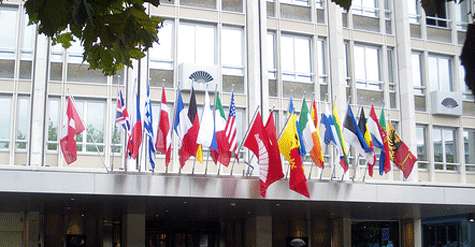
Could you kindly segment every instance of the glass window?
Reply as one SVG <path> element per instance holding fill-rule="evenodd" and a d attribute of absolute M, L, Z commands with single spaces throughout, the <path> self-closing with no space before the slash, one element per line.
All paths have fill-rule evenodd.
<path fill-rule="evenodd" d="M 244 52 L 243 43 L 244 42 L 243 35 L 243 29 L 238 27 L 223 27 L 222 31 L 221 51 L 221 57 L 223 68 L 223 73 L 228 74 L 243 75 L 243 56 Z"/>
<path fill-rule="evenodd" d="M 410 20 L 410 23 L 418 24 L 419 23 L 420 15 L 420 11 L 421 9 L 418 0 L 408 0 L 408 12 Z"/>
<path fill-rule="evenodd" d="M 430 247 L 435 246 L 442 246 L 446 247 L 453 246 L 474 246 L 473 233 L 474 229 L 473 224 L 468 219 L 469 215 L 460 215 L 456 216 L 446 217 L 432 218 L 428 218 L 422 222 L 422 246 L 426 246 Z"/>
<path fill-rule="evenodd" d="M 434 1 L 433 4 L 437 5 L 432 8 L 426 10 L 426 21 L 427 25 L 431 26 L 442 27 L 447 27 L 448 19 L 448 13 L 447 15 L 448 9 L 448 5 L 446 1 Z"/>
<path fill-rule="evenodd" d="M 179 63 L 190 63 L 202 65 L 215 65 L 216 49 L 216 26 L 210 25 L 183 22 L 179 24 L 178 59 Z"/>
<path fill-rule="evenodd" d="M 457 16 L 455 17 L 457 28 L 460 30 L 466 30 L 467 26 L 469 22 L 469 15 L 471 14 L 470 1 L 468 0 L 466 0 L 455 4 L 456 8 L 455 15 Z"/>
<path fill-rule="evenodd" d="M 427 133 L 427 126 L 423 125 L 417 125 L 416 127 L 417 147 L 417 157 L 418 161 L 428 161 L 427 150 L 426 142 L 427 138 L 426 139 Z"/>
<path fill-rule="evenodd" d="M 376 90 L 380 90 L 382 86 L 380 79 L 380 72 L 379 51 L 378 47 L 362 45 L 354 45 L 354 54 L 355 62 L 354 60 L 355 73 L 355 77 L 358 87 L 360 88 Z"/>
<path fill-rule="evenodd" d="M 13 6 L 6 5 L 2 5 L 0 8 L 0 23 L 2 23 L 2 34 L 0 37 L 0 78 L 14 78 L 15 63 L 15 59 L 16 39 L 18 31 L 17 20 L 18 12 L 18 8 Z"/>
<path fill-rule="evenodd" d="M 203 8 L 216 9 L 216 0 L 180 0 L 180 4 L 190 6 Z M 167 1 L 162 1 L 165 2 Z"/>
<path fill-rule="evenodd" d="M 412 52 L 411 57 L 412 67 L 411 65 L 412 71 L 412 77 L 415 93 L 419 95 L 423 95 L 424 93 L 424 87 L 422 77 L 422 63 L 421 65 L 422 54 L 418 52 Z"/>
<path fill-rule="evenodd" d="M 159 40 L 158 44 L 154 43 L 153 47 L 148 52 L 150 64 L 149 62 L 151 82 L 151 86 L 165 86 L 173 89 L 174 81 L 173 65 L 174 57 L 174 24 L 173 20 L 163 20 L 163 26 L 159 30 L 158 36 Z"/>
<path fill-rule="evenodd" d="M 102 83 L 107 83 L 107 77 L 102 74 L 102 72 L 95 70 L 90 70 L 89 65 L 85 62 L 83 62 L 83 55 L 84 49 L 79 41 L 72 42 L 71 47 L 67 49 L 67 60 L 68 64 L 67 69 L 67 80 L 71 82 L 79 82 Z"/>
<path fill-rule="evenodd" d="M 10 137 L 11 111 L 11 96 L 0 95 L 0 116 L 2 116 L 2 121 L 0 121 L 0 150 L 8 150 L 10 141 Z"/>
<path fill-rule="evenodd" d="M 222 0 L 222 9 L 225 11 L 239 12 L 239 13 L 243 12 L 243 1 L 241 0 Z"/>
<path fill-rule="evenodd" d="M 445 170 L 457 170 L 456 164 L 454 164 L 458 162 L 457 156 L 456 143 L 457 142 L 456 133 L 457 130 L 454 128 L 434 127 L 432 132 L 432 136 L 434 148 L 434 161 L 436 162 L 435 167 L 436 169 Z"/>
<path fill-rule="evenodd" d="M 303 36 L 291 35 L 287 34 L 283 34 L 281 38 L 281 54 L 282 76 L 283 80 L 311 83 L 312 75 L 310 54 L 311 38 Z"/>
<path fill-rule="evenodd" d="M 475 129 L 465 129 L 464 132 L 464 149 L 465 163 L 467 164 L 471 164 L 475 166 Z"/>
<path fill-rule="evenodd" d="M 28 15 L 24 14 L 23 17 L 23 21 L 22 42 L 20 51 L 20 68 L 19 79 L 31 79 L 32 75 L 32 65 L 33 53 L 35 38 L 35 25 L 28 25 L 29 22 Z"/>
<path fill-rule="evenodd" d="M 377 0 L 353 0 L 352 5 L 352 9 L 354 14 L 369 16 L 375 17 L 378 16 L 378 9 Z"/>
<path fill-rule="evenodd" d="M 60 99 L 58 98 L 48 98 L 48 124 L 47 143 L 47 147 L 48 151 L 57 151 L 58 149 L 58 135 L 59 117 L 59 113 Z"/>
<path fill-rule="evenodd" d="M 269 79 L 276 79 L 276 74 L 275 74 L 277 69 L 276 62 L 276 56 L 275 52 L 276 46 L 276 37 L 275 32 L 268 32 L 267 35 L 267 41 L 266 39 L 267 45 L 267 63 L 268 73 Z"/>
<path fill-rule="evenodd" d="M 453 91 L 452 78 L 451 74 L 452 72 L 452 59 L 448 56 L 429 54 L 429 71 L 432 71 L 429 74 L 429 81 L 431 85 L 432 90 L 439 91 L 447 91 L 445 92 Z"/>
<path fill-rule="evenodd" d="M 106 106 L 105 101 L 95 100 L 85 100 L 81 99 L 75 101 L 75 106 L 85 125 L 86 129 L 81 135 L 77 136 L 77 143 L 78 151 L 82 152 L 95 153 L 99 153 L 103 152 L 104 148 L 104 140 L 105 118 L 105 108 Z"/>
<path fill-rule="evenodd" d="M 323 39 L 318 39 L 317 42 L 317 64 L 320 81 L 318 82 L 322 83 L 326 83 L 327 78 L 328 76 L 326 66 L 326 41 Z"/>
<path fill-rule="evenodd" d="M 16 111 L 17 115 L 16 126 L 16 149 L 19 150 L 25 151 L 27 147 L 27 143 L 29 134 L 30 104 L 30 96 L 19 96 L 17 100 L 18 102 Z"/>

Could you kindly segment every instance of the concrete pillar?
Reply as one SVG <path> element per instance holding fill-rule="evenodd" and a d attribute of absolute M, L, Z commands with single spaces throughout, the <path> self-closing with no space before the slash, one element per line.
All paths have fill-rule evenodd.
<path fill-rule="evenodd" d="M 414 225 L 414 247 L 422 247 L 422 223 L 421 219 L 414 219 L 413 223 Z"/>
<path fill-rule="evenodd" d="M 45 133 L 44 128 L 46 128 L 46 109 L 47 99 L 46 95 L 47 91 L 48 71 L 49 66 L 48 61 L 48 50 L 49 43 L 47 37 L 43 35 L 37 35 L 35 50 L 35 54 L 33 66 L 33 85 L 31 100 L 31 115 L 30 130 L 31 128 L 29 143 L 29 166 L 42 166 L 45 152 Z"/>
<path fill-rule="evenodd" d="M 329 83 L 331 86 L 331 101 L 339 107 L 340 119 L 342 120 L 345 114 L 347 102 L 346 87 L 345 55 L 345 49 L 343 33 L 342 12 L 342 8 L 334 3 L 329 1 L 328 2 L 328 13 L 329 17 L 328 30 L 328 46 L 330 56 L 329 57 L 329 71 L 330 79 Z M 341 176 L 343 171 L 339 165 L 336 165 L 336 175 L 337 177 Z M 346 178 L 350 177 L 347 174 Z"/>
<path fill-rule="evenodd" d="M 394 9 L 396 36 L 397 63 L 398 67 L 397 73 L 399 80 L 399 87 L 400 99 L 404 99 L 404 104 L 400 104 L 401 126 L 401 137 L 410 148 L 410 149 L 415 155 L 417 146 L 416 139 L 416 123 L 414 101 L 414 97 L 411 64 L 411 44 L 410 29 L 408 9 L 408 1 L 394 1 Z M 416 166 L 407 180 L 414 181 L 418 181 L 418 170 Z"/>
<path fill-rule="evenodd" d="M 255 216 L 247 219 L 245 226 L 246 231 L 245 236 L 245 247 L 272 247 L 272 216 Z"/>
<path fill-rule="evenodd" d="M 340 218 L 338 219 L 332 219 L 331 247 L 344 247 L 351 246 L 351 219 L 347 218 Z"/>
<path fill-rule="evenodd" d="M 402 220 L 401 223 L 401 237 L 402 241 L 401 246 L 404 247 L 415 247 L 415 234 L 414 221 L 410 219 L 408 220 Z"/>
<path fill-rule="evenodd" d="M 261 91 L 263 87 L 267 88 L 268 81 L 261 81 L 261 75 L 260 70 L 267 67 L 261 67 L 266 63 L 261 64 L 261 45 L 260 41 L 265 42 L 267 32 L 266 31 L 266 25 L 259 25 L 260 22 L 265 24 L 266 16 L 266 8 L 265 1 L 248 1 L 246 6 L 247 10 L 247 50 L 248 50 L 247 54 L 247 89 L 249 112 L 248 110 L 249 119 L 258 105 L 262 107 L 263 101 L 261 97 Z M 266 94 L 268 94 L 268 90 L 266 90 Z M 263 2 L 263 5 L 258 3 Z"/>
<path fill-rule="evenodd" d="M 123 234 L 123 246 L 128 247 L 144 247 L 146 243 L 145 242 L 145 213 L 128 213 L 123 216 L 123 222 L 122 222 L 125 227 Z"/>

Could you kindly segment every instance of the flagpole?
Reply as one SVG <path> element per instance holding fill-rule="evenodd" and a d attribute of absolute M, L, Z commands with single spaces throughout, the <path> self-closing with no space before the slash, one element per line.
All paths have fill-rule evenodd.
<path fill-rule="evenodd" d="M 178 97 L 178 93 L 180 89 L 179 85 L 175 90 L 175 97 L 173 105 L 173 112 L 172 117 L 173 117 L 171 129 L 172 133 L 171 134 L 172 144 L 171 142 L 172 148 L 174 145 L 175 133 L 174 128 L 175 124 L 176 104 Z M 165 173 L 168 174 L 168 166 L 170 165 L 165 164 L 166 170 L 165 168 Z M 181 173 L 181 166 L 180 164 L 179 173 L 180 175 Z M 166 164 L 166 160 L 165 158 L 165 162 Z M 173 149 L 173 150 L 177 151 L 174 149 Z M 174 156 L 173 156 L 174 158 L 176 157 Z M 172 156 L 172 153 L 171 154 Z"/>
<path fill-rule="evenodd" d="M 252 119 L 250 123 L 252 123 L 254 121 L 257 114 L 260 106 L 257 106 L 257 107 L 253 115 Z M 232 176 L 233 174 L 234 166 L 236 162 L 236 156 L 232 163 L 230 175 Z M 244 140 L 246 139 L 248 134 L 249 134 L 250 129 L 248 126 L 248 129 L 247 129 L 243 139 L 241 140 Z M 241 141 L 241 142 L 237 150 L 238 156 L 243 144 L 243 141 Z"/>
<path fill-rule="evenodd" d="M 107 173 L 109 173 L 109 169 L 108 169 L 104 159 L 100 153 L 97 143 L 94 137 L 88 134 L 87 129 L 86 130 L 86 143 L 87 141 L 87 137 L 90 137 L 92 140 L 97 152 L 98 153 L 103 165 L 106 170 Z M 70 93 L 69 87 L 68 86 L 67 93 L 68 91 L 68 96 L 70 97 L 72 102 L 74 106 L 75 109 L 75 102 L 74 98 Z M 105 152 L 104 153 L 105 155 Z"/>

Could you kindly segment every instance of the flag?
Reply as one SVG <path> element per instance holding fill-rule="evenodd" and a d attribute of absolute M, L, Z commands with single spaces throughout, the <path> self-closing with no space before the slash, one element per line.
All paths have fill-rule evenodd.
<path fill-rule="evenodd" d="M 417 160 L 415 156 L 410 150 L 408 146 L 403 142 L 391 123 L 389 121 L 388 126 L 388 134 L 390 154 L 391 159 L 396 165 L 403 173 L 404 178 L 407 179 L 411 173 L 413 169 L 414 165 Z"/>
<path fill-rule="evenodd" d="M 320 131 L 320 125 L 319 121 L 317 108 L 317 104 L 315 100 L 313 100 L 311 114 L 311 118 L 313 122 L 316 129 L 317 142 L 315 148 L 315 152 L 311 152 L 311 156 L 313 160 L 317 166 L 323 169 L 324 163 L 324 152 Z M 316 153 L 315 154 L 313 158 L 312 153 Z"/>
<path fill-rule="evenodd" d="M 165 88 L 162 88 L 162 95 L 160 109 L 160 116 L 157 130 L 157 134 L 156 138 L 155 147 L 157 151 L 165 155 L 165 163 L 167 167 L 171 160 L 172 141 L 171 137 L 172 131 L 170 127 L 169 116 L 169 109 L 167 103 Z"/>
<path fill-rule="evenodd" d="M 382 164 L 380 161 L 380 165 L 379 169 L 381 176 L 383 172 L 383 170 L 385 174 L 391 170 L 390 156 L 389 141 L 387 134 L 387 125 L 385 120 L 385 116 L 384 109 L 382 109 L 380 114 L 379 121 L 381 128 L 381 135 L 383 142 L 384 151 L 386 152 L 386 158 Z"/>
<path fill-rule="evenodd" d="M 353 113 L 352 109 L 350 105 L 348 105 L 347 112 L 344 122 L 344 127 L 343 132 L 345 139 L 349 145 L 349 146 L 353 146 L 356 150 L 356 152 L 366 157 L 367 152 L 368 153 L 372 153 L 369 147 L 364 138 L 363 134 L 358 126 L 358 124 Z"/>
<path fill-rule="evenodd" d="M 147 149 L 148 153 L 148 157 L 152 171 L 155 169 L 155 153 L 156 153 L 154 141 L 153 119 L 152 110 L 152 106 L 150 96 L 150 86 L 149 82 L 147 82 L 147 86 L 145 106 L 145 113 L 144 128 L 146 133 L 147 139 L 148 148 Z"/>
<path fill-rule="evenodd" d="M 60 145 L 64 160 L 68 165 L 72 163 L 77 160 L 77 155 L 76 136 L 82 133 L 86 129 L 76 109 L 71 97 L 68 96 L 67 108 L 66 112 L 67 126 L 67 130 L 65 136 L 62 137 L 60 141 Z"/>
<path fill-rule="evenodd" d="M 338 155 L 340 159 L 340 164 L 347 164 L 346 159 L 346 151 L 343 150 L 336 130 L 333 117 L 327 108 L 325 112 L 326 112 L 326 114 L 322 113 L 321 121 L 321 125 L 323 126 L 324 139 L 324 143 L 327 145 L 332 145 L 336 148 Z"/>
<path fill-rule="evenodd" d="M 313 161 L 318 167 L 322 168 L 324 160 L 323 159 L 323 155 L 320 142 L 319 134 L 312 120 L 312 119 L 306 102 L 304 98 L 302 105 L 300 113 L 300 117 L 298 123 L 301 135 L 298 137 L 302 138 L 301 144 L 305 146 L 304 150 L 306 150 L 310 155 Z"/>
<path fill-rule="evenodd" d="M 303 167 L 302 158 L 299 152 L 300 147 L 300 142 L 299 137 L 297 131 L 297 118 L 295 114 L 291 114 L 287 123 L 278 141 L 279 148 L 281 153 L 284 157 L 289 163 L 290 169 L 290 174 L 289 185 L 290 189 L 305 196 L 309 198 L 310 197 L 307 184 L 307 180 L 304 173 Z"/>
<path fill-rule="evenodd" d="M 197 139 L 200 126 L 198 115 L 195 93 L 192 87 L 189 106 L 187 114 L 185 115 L 180 112 L 180 116 L 179 121 L 184 121 L 183 126 L 184 125 L 182 134 L 183 134 L 181 146 L 179 150 L 179 156 L 180 166 L 183 167 L 188 159 L 193 155 L 199 162 L 202 155 L 199 145 L 197 142 Z M 183 115 L 183 120 L 181 116 Z M 182 125 L 181 123 L 178 125 Z"/>
<path fill-rule="evenodd" d="M 288 110 L 289 114 L 293 114 L 295 111 L 293 100 L 293 99 L 292 95 L 289 100 L 289 105 Z"/>
<path fill-rule="evenodd" d="M 117 98 L 116 117 L 115 122 L 117 126 L 121 126 L 126 132 L 127 133 L 129 133 L 131 128 L 130 124 L 130 120 L 129 117 L 124 98 L 123 97 L 122 90 L 119 90 Z"/>
<path fill-rule="evenodd" d="M 379 171 L 380 175 L 383 175 L 384 171 L 385 162 L 390 160 L 389 155 L 389 149 L 387 141 L 386 140 L 386 144 L 385 144 L 383 136 L 385 136 L 385 132 L 380 124 L 374 108 L 374 105 L 372 105 L 370 111 L 370 115 L 368 119 L 367 125 L 373 144 L 375 147 L 380 149 L 379 164 Z"/>
<path fill-rule="evenodd" d="M 274 116 L 273 112 L 271 112 L 264 128 L 268 137 L 269 143 L 269 153 L 270 161 L 269 166 L 266 183 L 267 187 L 284 177 L 279 149 L 278 144 Z"/>
<path fill-rule="evenodd" d="M 361 108 L 360 115 L 358 123 L 358 126 L 362 133 L 365 141 L 369 148 L 370 148 L 371 152 L 366 154 L 365 159 L 367 160 L 368 168 L 368 172 L 371 177 L 373 176 L 373 170 L 376 160 L 376 155 L 374 151 L 374 146 L 370 132 L 367 125 L 367 120 L 363 108 Z"/>
<path fill-rule="evenodd" d="M 332 113 L 333 121 L 333 134 L 336 139 L 338 139 L 339 145 L 340 160 L 340 164 L 343 169 L 345 173 L 348 169 L 348 165 L 347 150 L 346 145 L 342 131 L 342 127 L 341 122 L 339 118 L 339 116 L 336 105 L 333 105 Z"/>
<path fill-rule="evenodd" d="M 317 104 L 315 100 L 313 100 L 311 112 L 311 118 L 314 123 L 315 126 L 318 130 L 319 128 L 319 121 L 317 108 Z"/>
<path fill-rule="evenodd" d="M 218 92 L 215 96 L 214 110 L 215 108 L 214 117 L 214 133 L 212 143 L 210 149 L 212 158 L 215 163 L 219 162 L 224 165 L 228 166 L 230 162 L 231 154 L 229 147 L 228 141 L 225 134 L 226 120 L 225 114 Z"/>
<path fill-rule="evenodd" d="M 175 106 L 175 113 L 173 125 L 174 132 L 175 132 L 177 136 L 180 141 L 180 146 L 185 134 L 187 133 L 189 128 L 191 128 L 192 124 L 188 117 L 187 116 L 187 112 L 184 107 L 184 102 L 181 93 L 181 91 L 178 91 Z"/>
<path fill-rule="evenodd" d="M 236 109 L 235 104 L 234 91 L 231 96 L 231 99 L 229 112 L 227 122 L 225 128 L 225 133 L 227 141 L 229 145 L 229 150 L 238 160 L 238 148 L 237 139 L 236 118 Z"/>
<path fill-rule="evenodd" d="M 205 96 L 205 102 L 200 122 L 200 128 L 198 133 L 197 142 L 199 144 L 200 144 L 205 147 L 210 147 L 212 144 L 212 142 L 214 134 L 214 122 L 213 111 L 211 110 L 210 101 L 209 95 L 207 90 L 206 89 Z"/>
<path fill-rule="evenodd" d="M 129 135 L 128 143 L 127 148 L 129 157 L 133 159 L 137 159 L 138 156 L 140 151 L 140 147 L 142 143 L 142 135 L 143 131 L 142 126 L 142 121 L 140 107 L 140 96 L 136 91 L 136 100 L 135 104 L 136 108 L 136 116 L 134 126 L 133 126 L 131 135 Z"/>

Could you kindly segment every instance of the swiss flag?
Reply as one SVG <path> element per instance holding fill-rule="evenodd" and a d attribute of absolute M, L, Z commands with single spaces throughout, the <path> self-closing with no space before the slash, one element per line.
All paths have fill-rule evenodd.
<path fill-rule="evenodd" d="M 166 158 L 166 165 L 168 166 L 171 160 L 171 149 L 172 151 L 171 142 L 171 131 L 169 119 L 169 110 L 167 104 L 166 93 L 164 88 L 162 88 L 162 97 L 160 115 L 156 140 L 156 150 L 161 153 L 164 153 Z"/>
<path fill-rule="evenodd" d="M 61 150 L 63 154 L 64 159 L 67 164 L 70 164 L 77 160 L 76 136 L 82 133 L 86 129 L 78 113 L 77 112 L 71 97 L 68 97 L 66 116 L 67 118 L 67 131 L 66 135 L 61 138 L 60 143 Z"/>

